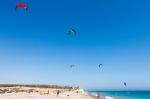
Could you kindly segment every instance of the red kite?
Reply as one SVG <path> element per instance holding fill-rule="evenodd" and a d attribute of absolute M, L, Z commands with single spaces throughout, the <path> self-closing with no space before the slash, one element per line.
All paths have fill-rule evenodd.
<path fill-rule="evenodd" d="M 18 3 L 17 5 L 16 3 L 16 10 L 21 7 L 22 8 L 26 9 L 27 11 L 28 8 L 26 4 L 22 3 Z"/>

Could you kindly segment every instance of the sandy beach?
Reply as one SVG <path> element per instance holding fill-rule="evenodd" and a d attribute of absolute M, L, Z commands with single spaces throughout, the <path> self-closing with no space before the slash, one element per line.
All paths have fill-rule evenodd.
<path fill-rule="evenodd" d="M 0 99 L 95 99 L 97 98 L 91 95 L 87 92 L 82 89 L 78 88 L 71 88 L 71 90 L 68 86 L 68 88 L 50 88 L 34 87 L 18 86 L 12 87 L 0 87 Z M 59 90 L 59 94 L 57 93 Z"/>
<path fill-rule="evenodd" d="M 77 94 L 72 92 L 68 93 L 63 93 L 58 96 L 57 96 L 54 94 L 43 95 L 35 94 L 29 94 L 31 95 L 23 93 L 19 94 L 12 94 L 0 95 L 0 99 L 97 99 L 93 97 L 92 97 L 89 95 L 85 93 L 81 93 Z M 70 96 L 67 96 L 68 95 Z"/>

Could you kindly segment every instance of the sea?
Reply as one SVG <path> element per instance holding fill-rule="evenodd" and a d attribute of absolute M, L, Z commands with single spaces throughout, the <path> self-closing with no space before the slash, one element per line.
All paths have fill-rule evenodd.
<path fill-rule="evenodd" d="M 93 95 L 100 94 L 101 98 L 100 96 L 100 99 L 150 99 L 150 91 L 91 91 L 89 92 Z"/>

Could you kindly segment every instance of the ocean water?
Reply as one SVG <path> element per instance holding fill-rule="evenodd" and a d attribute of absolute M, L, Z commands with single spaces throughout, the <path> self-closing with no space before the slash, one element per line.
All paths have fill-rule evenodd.
<path fill-rule="evenodd" d="M 90 91 L 90 93 L 94 94 L 92 95 L 99 94 L 102 96 L 100 99 L 150 99 L 150 91 Z"/>

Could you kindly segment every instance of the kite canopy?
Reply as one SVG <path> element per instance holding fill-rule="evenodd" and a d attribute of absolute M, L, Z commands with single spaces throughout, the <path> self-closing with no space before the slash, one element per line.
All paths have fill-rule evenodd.
<path fill-rule="evenodd" d="M 71 68 L 75 67 L 75 65 L 71 64 L 73 65 L 70 65 Z"/>
<path fill-rule="evenodd" d="M 103 66 L 101 65 L 103 64 L 99 64 L 99 67 Z"/>
<path fill-rule="evenodd" d="M 69 35 L 76 35 L 76 30 L 74 29 L 70 29 L 69 31 Z"/>
<path fill-rule="evenodd" d="M 127 85 L 125 81 L 124 84 L 125 87 Z"/>
<path fill-rule="evenodd" d="M 21 7 L 22 8 L 26 9 L 27 11 L 28 8 L 26 4 L 22 3 L 18 3 L 17 5 L 16 3 L 16 10 Z"/>

